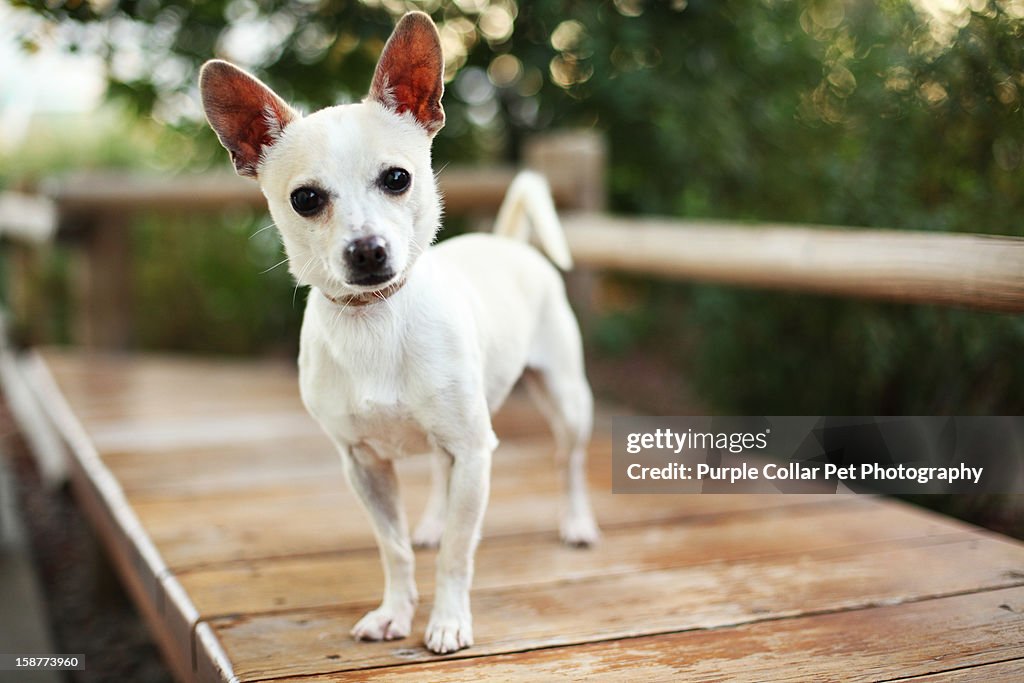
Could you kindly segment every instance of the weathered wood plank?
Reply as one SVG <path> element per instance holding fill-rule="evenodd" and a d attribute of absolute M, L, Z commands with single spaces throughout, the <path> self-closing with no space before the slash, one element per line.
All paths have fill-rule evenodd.
<path fill-rule="evenodd" d="M 579 580 L 600 576 L 781 555 L 797 558 L 827 549 L 850 548 L 850 553 L 867 551 L 861 546 L 884 543 L 920 542 L 927 537 L 965 537 L 975 531 L 901 505 L 862 502 L 851 496 L 829 507 L 796 506 L 767 511 L 761 515 L 736 519 L 713 518 L 688 524 L 660 524 L 609 530 L 597 547 L 583 551 L 558 544 L 553 535 L 535 540 L 517 536 L 486 539 L 477 553 L 474 587 L 478 590 Z M 382 571 L 375 549 L 358 552 L 334 553 L 317 556 L 289 557 L 216 566 L 182 573 L 178 577 L 203 619 L 231 614 L 362 605 L 378 597 L 383 587 Z M 435 552 L 417 552 L 417 583 L 422 600 L 433 593 Z"/>
<path fill-rule="evenodd" d="M 135 501 L 160 498 L 237 493 L 253 488 L 263 489 L 290 482 L 299 487 L 314 485 L 317 480 L 335 485 L 340 482 L 340 461 L 330 444 L 321 434 L 298 436 L 289 440 L 267 439 L 219 444 L 190 446 L 158 451 L 118 450 L 104 452 L 103 461 L 116 475 L 129 498 Z"/>
<path fill-rule="evenodd" d="M 406 682 L 441 679 L 449 683 L 510 680 L 669 681 L 838 681 L 858 682 L 899 680 L 953 683 L 964 681 L 1019 681 L 1024 653 L 1024 588 L 1019 587 L 947 597 L 908 604 L 809 616 L 716 630 L 686 632 L 493 656 L 294 679 L 295 683 L 321 683 L 331 680 Z"/>
<path fill-rule="evenodd" d="M 336 486 L 295 487 L 291 481 L 273 489 L 163 499 L 156 498 L 134 501 L 133 507 L 170 567 L 176 571 L 203 565 L 291 555 L 369 549 L 376 546 L 370 528 L 361 508 L 339 477 Z M 731 496 L 618 496 L 600 490 L 592 495 L 599 523 L 607 528 L 765 510 L 792 505 L 810 505 L 816 502 L 812 497 L 759 496 L 730 500 Z M 555 537 L 561 503 L 559 494 L 540 486 L 534 491 L 514 490 L 495 485 L 485 518 L 484 537 L 540 533 Z M 425 504 L 425 490 L 421 487 L 407 487 L 402 495 L 411 519 L 415 520 Z"/>
<path fill-rule="evenodd" d="M 476 646 L 460 656 L 479 656 L 696 629 L 721 628 L 751 622 L 920 600 L 940 596 L 1021 585 L 1024 554 L 1019 544 L 990 539 L 975 539 L 944 544 L 906 547 L 851 555 L 768 558 L 749 562 L 708 564 L 691 567 L 617 575 L 566 583 L 474 592 Z M 362 606 L 335 610 L 312 610 L 252 617 L 245 615 L 210 622 L 241 681 L 436 660 L 414 637 L 403 643 L 355 643 L 346 634 L 363 612 Z M 413 634 L 422 634 L 430 605 L 422 605 L 413 624 Z M 1018 627 L 1024 624 L 1019 615 L 1013 615 Z"/>
<path fill-rule="evenodd" d="M 135 356 L 125 354 L 74 352 L 47 348 L 40 353 L 56 379 L 63 394 L 85 424 L 118 424 L 145 423 L 151 419 L 257 414 L 268 412 L 301 412 L 295 366 L 290 363 L 268 361 L 256 362 L 233 359 L 191 358 L 156 355 Z"/>
<path fill-rule="evenodd" d="M 291 438 L 223 439 L 224 443 L 215 443 L 104 451 L 103 461 L 115 474 L 130 498 L 136 501 L 224 494 L 277 488 L 287 482 L 302 490 L 346 490 L 339 459 L 333 446 L 321 433 L 310 435 L 297 435 Z M 505 442 L 499 452 L 494 470 L 510 488 L 519 488 L 528 479 L 548 478 L 553 481 L 556 475 L 556 467 L 550 455 L 551 441 L 545 438 L 535 443 L 527 439 Z M 429 480 L 429 459 L 414 457 L 399 462 L 399 471 L 408 488 L 425 488 Z M 609 477 L 608 468 L 597 465 L 591 472 L 597 486 Z"/>
<path fill-rule="evenodd" d="M 981 681 L 988 683 L 1018 683 L 1024 680 L 1024 659 L 1015 659 L 1007 661 L 984 664 L 919 676 L 892 678 L 889 683 L 974 683 Z"/>
<path fill-rule="evenodd" d="M 170 446 L 160 443 L 164 436 L 139 436 L 138 447 L 120 443 L 103 451 L 103 460 L 135 500 L 176 497 L 278 487 L 285 480 L 294 481 L 296 487 L 330 489 L 345 488 L 340 461 L 334 447 L 321 432 L 270 437 L 248 434 L 231 439 L 232 420 L 224 420 L 224 432 L 205 436 L 205 443 L 200 442 L 201 434 L 183 438 L 167 434 L 178 445 Z M 554 480 L 558 469 L 551 456 L 553 444 L 549 437 L 506 440 L 496 454 L 494 472 L 515 489 L 543 477 Z M 399 462 L 398 469 L 410 488 L 425 488 L 429 481 L 429 459 L 411 456 Z M 594 484 L 603 486 L 610 478 L 610 467 L 602 456 L 590 469 Z M 594 444 L 595 452 L 607 446 L 603 441 Z"/>
<path fill-rule="evenodd" d="M 173 421 L 224 416 L 305 415 L 299 396 L 297 372 L 293 363 L 288 362 L 169 356 L 158 354 L 135 355 L 73 352 L 51 348 L 39 352 L 57 380 L 62 393 L 75 407 L 80 420 L 90 426 L 146 429 L 182 425 Z M 514 394 L 496 417 L 496 429 L 507 437 L 546 434 L 548 430 L 543 416 L 522 396 Z M 313 420 L 309 418 L 310 430 L 319 433 Z"/>

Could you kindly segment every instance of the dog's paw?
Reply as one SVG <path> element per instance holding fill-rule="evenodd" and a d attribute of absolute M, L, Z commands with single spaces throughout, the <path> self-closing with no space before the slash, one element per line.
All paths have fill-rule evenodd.
<path fill-rule="evenodd" d="M 590 547 L 597 543 L 600 537 L 600 531 L 591 514 L 577 514 L 564 517 L 560 527 L 560 535 L 563 543 L 573 547 Z"/>
<path fill-rule="evenodd" d="M 353 638 L 357 640 L 370 641 L 393 640 L 404 638 L 408 636 L 411 630 L 412 614 L 413 610 L 396 610 L 382 606 L 366 614 L 350 631 Z"/>
<path fill-rule="evenodd" d="M 412 535 L 412 542 L 415 548 L 438 548 L 444 529 L 444 519 L 426 516 L 424 516 L 419 522 Z"/>
<path fill-rule="evenodd" d="M 472 623 L 470 617 L 460 618 L 444 617 L 440 618 L 432 616 L 428 624 L 425 634 L 424 643 L 428 650 L 437 654 L 448 654 L 473 645 Z"/>

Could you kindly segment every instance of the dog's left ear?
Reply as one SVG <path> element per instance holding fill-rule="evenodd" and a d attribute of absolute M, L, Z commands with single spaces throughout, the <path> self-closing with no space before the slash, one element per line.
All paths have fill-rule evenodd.
<path fill-rule="evenodd" d="M 420 12 L 408 12 L 398 23 L 387 43 L 375 70 L 369 97 L 399 114 L 410 112 L 415 119 L 432 136 L 444 126 L 445 116 L 442 105 L 444 63 L 438 31 L 433 21 L 427 14 Z"/>

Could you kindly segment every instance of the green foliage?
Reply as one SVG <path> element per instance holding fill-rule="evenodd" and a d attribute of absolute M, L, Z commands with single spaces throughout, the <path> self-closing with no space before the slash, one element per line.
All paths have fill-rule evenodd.
<path fill-rule="evenodd" d="M 1024 118 L 1024 23 L 1017 3 L 999 0 L 965 2 L 945 20 L 927 18 L 915 0 L 856 3 L 840 0 L 683 0 L 408 2 L 397 0 L 219 0 L 212 2 L 23 3 L 56 20 L 95 27 L 111 64 L 111 95 L 140 114 L 153 114 L 185 153 L 160 155 L 166 168 L 226 163 L 211 134 L 193 119 L 195 71 L 208 56 L 225 55 L 240 25 L 267 25 L 265 49 L 251 51 L 249 65 L 286 97 L 308 108 L 361 98 L 394 16 L 414 6 L 429 11 L 441 27 L 453 77 L 444 100 L 449 122 L 437 140 L 438 161 L 514 156 L 523 136 L 549 127 L 596 126 L 610 143 L 609 187 L 612 208 L 620 212 L 928 230 L 1024 235 Z M 692 285 L 628 281 L 635 304 L 599 319 L 590 343 L 598 356 L 655 355 L 697 382 L 699 392 L 716 410 L 749 413 L 1024 413 L 1024 324 L 1019 317 Z M 170 238 L 155 224 L 143 229 L 139 298 L 142 342 L 192 348 L 248 350 L 284 339 L 280 330 L 298 320 L 283 268 L 257 276 L 277 256 L 261 245 L 257 259 L 245 233 L 260 227 L 244 216 L 239 228 L 179 229 Z M 142 69 L 119 68 L 125 35 L 143 36 Z M 145 311 L 178 286 L 181 303 L 150 321 Z"/>
<path fill-rule="evenodd" d="M 577 88 L 567 112 L 581 121 L 591 116 L 606 127 L 611 143 L 613 202 L 624 211 L 929 230 L 1024 235 L 1024 171 L 1021 164 L 1024 136 L 1020 90 L 1024 85 L 1023 23 L 994 3 L 962 17 L 962 27 L 938 41 L 908 3 L 772 3 L 690 2 L 684 12 L 675 14 L 667 4 L 654 4 L 635 20 L 609 21 L 609 6 L 585 18 L 595 76 Z M 1024 403 L 1019 387 L 1024 379 L 1024 325 L 1019 317 L 924 307 L 901 306 L 700 286 L 660 285 L 643 293 L 646 316 L 675 321 L 675 333 L 664 329 L 635 339 L 636 346 L 676 359 L 676 367 L 696 380 L 701 395 L 717 410 L 752 414 L 1021 413 Z M 621 314 L 601 324 L 596 339 L 607 350 L 623 346 Z M 676 338 L 695 338 L 683 354 L 675 353 Z M 616 62 L 628 63 L 634 70 L 616 73 Z"/>
<path fill-rule="evenodd" d="M 691 291 L 689 320 L 701 330 L 695 378 L 712 405 L 743 414 L 1017 414 L 1023 406 L 1017 388 L 1024 379 L 1024 365 L 1018 356 L 1024 332 L 1021 318 L 933 307 L 875 304 L 796 295 L 730 291 L 702 286 Z"/>
<path fill-rule="evenodd" d="M 143 347 L 203 352 L 238 353 L 276 353 L 293 357 L 297 351 L 297 338 L 306 291 L 297 289 L 287 268 L 278 237 L 265 215 L 244 210 L 225 210 L 221 215 L 197 219 L 193 217 L 147 220 L 133 230 L 137 288 L 134 292 L 136 342 Z"/>

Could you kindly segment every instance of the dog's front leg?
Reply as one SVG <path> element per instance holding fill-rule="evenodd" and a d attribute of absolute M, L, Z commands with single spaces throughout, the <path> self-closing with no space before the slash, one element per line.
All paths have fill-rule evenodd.
<path fill-rule="evenodd" d="M 451 465 L 451 457 L 445 452 L 431 454 L 431 488 L 426 507 L 412 535 L 413 545 L 422 548 L 435 548 L 439 545 L 445 526 L 449 480 Z"/>
<path fill-rule="evenodd" d="M 489 493 L 492 448 L 478 448 L 453 454 L 449 481 L 445 528 L 442 537 L 437 563 L 437 572 L 434 604 L 425 634 L 425 643 L 428 649 L 440 655 L 453 652 L 473 644 L 472 619 L 470 608 L 470 590 L 473 578 L 474 556 Z"/>
<path fill-rule="evenodd" d="M 385 573 L 385 589 L 381 606 L 367 613 L 351 630 L 351 635 L 358 640 L 392 640 L 406 637 L 410 633 L 412 619 L 417 601 L 414 572 L 414 556 L 409 537 L 404 511 L 399 500 L 397 480 L 392 462 L 378 457 L 367 449 L 356 447 L 341 451 L 345 472 L 351 487 L 366 509 L 375 533 Z"/>

